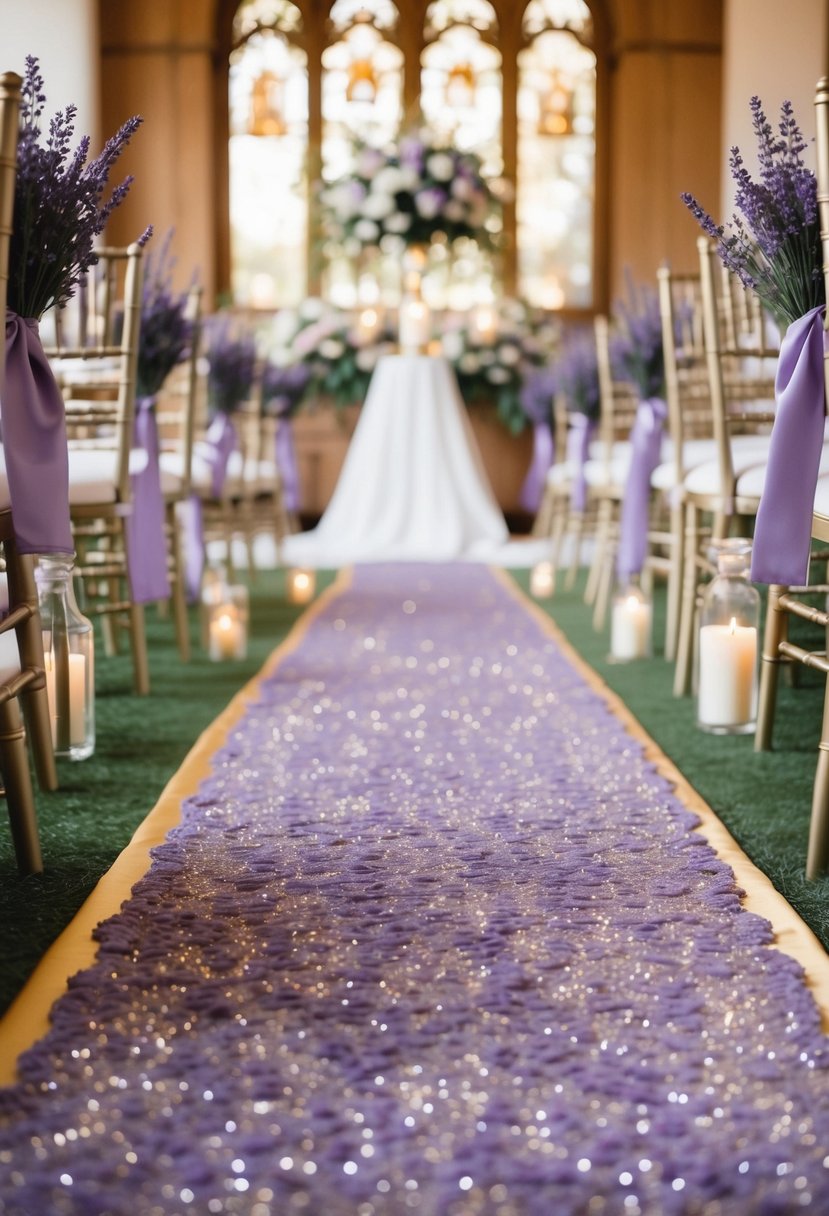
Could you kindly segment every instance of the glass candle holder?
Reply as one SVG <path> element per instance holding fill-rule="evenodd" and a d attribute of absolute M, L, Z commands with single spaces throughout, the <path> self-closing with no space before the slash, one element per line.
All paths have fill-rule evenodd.
<path fill-rule="evenodd" d="M 94 633 L 91 621 L 80 613 L 76 600 L 73 581 L 74 560 L 71 555 L 43 555 L 38 560 L 36 575 L 43 639 L 47 690 L 55 755 L 75 761 L 87 758 L 95 752 L 94 681 Z"/>
<path fill-rule="evenodd" d="M 539 599 L 548 598 L 553 595 L 555 587 L 555 570 L 551 561 L 540 561 L 533 566 L 530 577 L 530 591 L 532 596 Z"/>
<path fill-rule="evenodd" d="M 316 588 L 316 579 L 314 570 L 297 568 L 288 570 L 286 579 L 287 599 L 291 603 L 300 605 L 310 603 L 314 596 Z"/>
<path fill-rule="evenodd" d="M 701 610 L 697 652 L 697 721 L 701 730 L 717 734 L 752 734 L 756 727 L 758 691 L 758 653 L 760 596 L 748 580 L 751 550 L 751 542 L 738 537 L 712 543 L 709 554 L 716 563 L 717 573 L 705 589 Z"/>
<path fill-rule="evenodd" d="M 651 654 L 652 612 L 652 602 L 639 585 L 631 583 L 616 590 L 613 599 L 611 613 L 610 659 L 616 662 L 626 662 L 647 657 Z"/>
<path fill-rule="evenodd" d="M 212 661 L 240 660 L 245 658 L 247 653 L 247 610 L 229 595 L 224 601 L 213 606 L 210 611 L 208 655 Z M 232 591 L 247 590 L 233 587 Z"/>
<path fill-rule="evenodd" d="M 203 570 L 199 607 L 200 631 L 202 648 L 207 651 L 210 647 L 210 622 L 212 610 L 227 599 L 228 589 L 226 569 L 222 563 L 212 562 Z"/>

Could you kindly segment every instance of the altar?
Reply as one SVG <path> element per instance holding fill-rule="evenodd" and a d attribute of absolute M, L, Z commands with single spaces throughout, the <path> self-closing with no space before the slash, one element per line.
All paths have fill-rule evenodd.
<path fill-rule="evenodd" d="M 472 559 L 496 562 L 509 541 L 506 523 L 488 481 L 453 370 L 445 358 L 418 355 L 388 355 L 378 361 L 336 488 L 316 529 L 286 538 L 281 549 L 285 564 L 335 567 L 356 562 Z"/>

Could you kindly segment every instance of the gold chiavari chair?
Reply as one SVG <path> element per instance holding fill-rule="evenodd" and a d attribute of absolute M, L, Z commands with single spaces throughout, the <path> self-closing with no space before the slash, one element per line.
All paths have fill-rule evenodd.
<path fill-rule="evenodd" d="M 668 441 L 663 452 L 664 459 L 653 472 L 651 483 L 654 491 L 662 500 L 668 528 L 650 539 L 662 552 L 656 554 L 649 545 L 648 563 L 666 577 L 667 589 L 665 658 L 673 662 L 676 655 L 682 582 L 684 534 L 682 504 L 685 479 L 692 469 L 716 456 L 704 342 L 700 274 L 680 274 L 663 265 L 657 272 L 657 279 L 665 372 Z"/>
<path fill-rule="evenodd" d="M 588 507 L 595 508 L 594 551 L 585 589 L 585 602 L 593 605 L 593 624 L 595 629 L 602 629 L 606 618 L 613 586 L 615 561 L 618 539 L 619 512 L 630 465 L 631 449 L 629 438 L 638 403 L 636 391 L 630 384 L 619 380 L 613 374 L 610 349 L 611 329 L 607 318 L 599 315 L 594 322 L 600 396 L 600 413 L 597 439 L 584 471 L 588 489 Z"/>
<path fill-rule="evenodd" d="M 818 594 L 825 604 L 829 586 L 790 587 L 769 585 L 762 654 L 758 718 L 754 750 L 761 751 L 771 747 L 780 666 L 796 662 L 818 670 L 827 677 L 824 704 L 813 789 L 806 866 L 806 878 L 815 879 L 829 872 L 829 656 L 829 612 L 808 603 L 808 596 Z M 818 197 L 824 281 L 829 295 L 829 78 L 825 77 L 818 82 L 815 99 Z M 823 475 L 818 478 L 813 504 L 812 537 L 821 544 L 829 545 L 829 476 Z M 792 615 L 819 627 L 822 632 L 822 641 L 814 651 L 794 643 L 789 636 L 789 623 Z M 824 385 L 826 402 L 829 403 L 829 344 L 824 333 Z M 813 552 L 812 560 L 829 560 L 829 552 Z M 824 316 L 825 332 L 829 318 Z"/>
<path fill-rule="evenodd" d="M 18 698 L 23 701 L 36 770 L 41 788 L 56 789 L 58 784 L 51 735 L 51 726 L 45 678 L 42 633 L 31 556 L 20 554 L 15 543 L 12 511 L 5 476 L 0 481 L 0 538 L 7 575 L 9 608 L 0 625 L 0 762 L 14 846 L 19 869 L 25 873 L 39 873 L 43 866 L 28 757 Z M 0 76 L 0 310 L 5 318 L 8 277 L 9 246 L 12 226 L 21 77 L 10 71 Z M 0 403 L 2 395 L 6 343 L 0 344 Z"/>
<path fill-rule="evenodd" d="M 756 297 L 720 264 L 713 243 L 703 236 L 698 242 L 705 350 L 716 457 L 691 469 L 684 478 L 682 490 L 683 536 L 683 579 L 674 685 L 674 695 L 685 695 L 691 690 L 698 583 L 701 577 L 711 573 L 707 552 L 709 539 L 722 539 L 736 528 L 747 532 L 756 514 L 764 480 L 774 408 L 774 382 L 779 344 L 769 330 L 769 322 Z M 712 520 L 709 528 L 702 527 L 705 518 Z"/>
<path fill-rule="evenodd" d="M 64 396 L 69 442 L 69 490 L 72 527 L 77 552 L 76 567 L 84 582 L 85 601 L 89 611 L 102 618 L 106 646 L 109 653 L 117 649 L 119 628 L 127 627 L 131 649 L 135 692 L 142 695 L 150 692 L 143 605 L 132 598 L 126 523 L 132 508 L 130 459 L 134 426 L 137 358 L 141 310 L 142 250 L 137 242 L 125 248 L 103 248 L 97 252 L 98 259 L 67 308 L 52 313 L 53 334 L 43 342 Z"/>

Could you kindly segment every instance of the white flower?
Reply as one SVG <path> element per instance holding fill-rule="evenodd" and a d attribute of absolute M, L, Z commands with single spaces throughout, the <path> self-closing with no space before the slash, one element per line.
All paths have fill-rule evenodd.
<path fill-rule="evenodd" d="M 481 366 L 488 366 L 494 364 L 495 360 L 495 356 L 494 351 L 490 348 L 485 348 L 479 351 L 479 359 Z"/>
<path fill-rule="evenodd" d="M 380 230 L 377 224 L 373 220 L 367 219 L 361 219 L 354 225 L 354 235 L 358 240 L 364 244 L 371 244 L 377 241 L 380 234 Z"/>
<path fill-rule="evenodd" d="M 493 366 L 486 373 L 486 377 L 490 383 L 497 384 L 504 384 L 508 382 L 510 378 L 508 373 L 503 367 Z"/>
<path fill-rule="evenodd" d="M 400 167 L 387 165 L 377 173 L 372 182 L 372 191 L 389 194 L 393 194 L 405 188 L 402 183 L 404 175 Z"/>
<path fill-rule="evenodd" d="M 464 201 L 469 200 L 473 193 L 473 186 L 467 178 L 463 177 L 457 177 L 452 181 L 450 189 L 451 194 L 457 199 Z"/>
<path fill-rule="evenodd" d="M 345 353 L 345 344 L 341 341 L 333 338 L 329 338 L 321 342 L 318 348 L 318 352 L 325 360 L 334 361 L 340 358 Z"/>
<path fill-rule="evenodd" d="M 391 195 L 377 191 L 372 191 L 363 204 L 362 213 L 366 218 L 374 220 L 383 220 L 395 210 L 395 202 Z"/>
<path fill-rule="evenodd" d="M 399 179 L 400 183 L 398 189 L 401 192 L 406 192 L 413 193 L 417 188 L 420 182 L 420 178 L 416 169 L 412 166 L 402 166 L 399 170 Z"/>
<path fill-rule="evenodd" d="M 299 306 L 299 315 L 301 319 L 309 321 L 316 320 L 322 317 L 326 310 L 326 306 L 322 299 L 315 297 L 308 297 Z"/>
<path fill-rule="evenodd" d="M 357 351 L 355 358 L 355 363 L 358 369 L 362 371 L 368 372 L 372 371 L 376 364 L 378 359 L 378 348 L 375 346 L 367 346 Z"/>
<path fill-rule="evenodd" d="M 440 152 L 434 152 L 426 158 L 425 166 L 428 173 L 437 181 L 448 181 L 452 178 L 454 171 L 454 164 L 451 156 L 446 153 Z"/>
<path fill-rule="evenodd" d="M 456 200 L 449 200 L 445 206 L 443 213 L 446 219 L 457 224 L 463 222 L 465 215 L 465 210 L 462 204 Z"/>
<path fill-rule="evenodd" d="M 466 374 L 474 374 L 480 370 L 480 363 L 477 357 L 473 353 L 469 352 L 461 357 L 458 361 L 459 370 Z"/>
<path fill-rule="evenodd" d="M 435 191 L 419 191 L 415 196 L 415 206 L 418 213 L 423 219 L 434 219 L 438 214 L 440 210 L 440 201 Z"/>
<path fill-rule="evenodd" d="M 516 347 L 512 345 L 503 345 L 498 348 L 497 355 L 500 362 L 507 366 L 515 366 L 520 360 L 520 353 Z"/>
<path fill-rule="evenodd" d="M 384 160 L 384 156 L 382 152 L 375 148 L 365 147 L 359 153 L 356 163 L 356 171 L 358 176 L 365 178 L 370 178 L 374 176 L 383 164 Z"/>
<path fill-rule="evenodd" d="M 398 234 L 403 234 L 411 227 L 412 217 L 408 213 L 396 212 L 386 218 L 384 226 L 387 232 Z"/>
<path fill-rule="evenodd" d="M 451 361 L 458 360 L 463 351 L 463 337 L 459 331 L 445 333 L 441 339 L 441 348 L 445 356 Z"/>

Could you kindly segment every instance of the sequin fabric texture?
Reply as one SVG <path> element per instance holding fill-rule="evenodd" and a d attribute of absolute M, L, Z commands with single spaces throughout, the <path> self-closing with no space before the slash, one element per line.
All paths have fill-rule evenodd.
<path fill-rule="evenodd" d="M 100 956 L 56 1005 L 52 1032 L 22 1059 L 22 1081 L 0 1095 L 0 1211 L 9 1216 L 243 1213 L 250 1216 L 564 1216 L 571 1214 L 770 1214 L 829 1209 L 829 1077 L 820 1020 L 795 963 L 769 946 L 769 926 L 742 909 L 734 877 L 693 829 L 696 823 L 618 720 L 535 619 L 489 571 L 475 565 L 358 567 L 351 587 L 329 602 L 292 654 L 285 656 L 215 759 L 215 767 L 120 914 L 99 929 Z"/>

